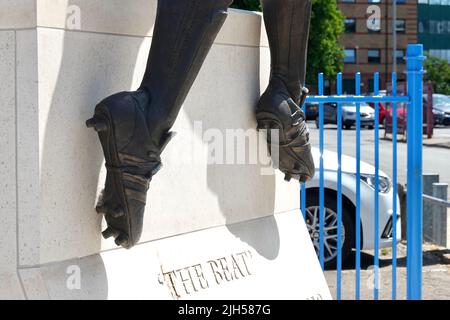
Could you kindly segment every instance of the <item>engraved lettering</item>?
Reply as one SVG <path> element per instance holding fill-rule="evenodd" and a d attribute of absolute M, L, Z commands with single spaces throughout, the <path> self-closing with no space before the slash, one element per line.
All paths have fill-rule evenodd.
<path fill-rule="evenodd" d="M 237 254 L 242 260 L 246 270 L 248 274 L 248 275 L 252 275 L 252 274 L 249 269 L 248 266 L 246 259 L 247 258 L 247 254 L 249 253 L 251 259 L 251 254 L 250 252 L 244 252 L 242 253 Z"/>
<path fill-rule="evenodd" d="M 238 272 L 241 276 L 242 277 L 245 277 L 245 275 L 242 271 L 240 267 L 238 261 L 237 263 L 236 259 L 234 255 L 232 255 L 232 264 L 234 275 L 236 279 L 239 279 L 240 277 L 238 274 Z"/>
<path fill-rule="evenodd" d="M 220 285 L 220 284 L 223 280 L 223 277 L 219 270 L 219 266 L 217 262 L 213 260 L 207 262 L 210 264 L 210 265 L 217 284 Z"/>
<path fill-rule="evenodd" d="M 218 260 L 223 271 L 223 274 L 227 282 L 234 280 L 230 271 L 228 267 L 228 263 L 225 257 L 223 258 L 221 258 Z"/>
<path fill-rule="evenodd" d="M 206 289 L 209 288 L 209 284 L 206 278 L 205 278 L 201 264 L 197 264 L 199 265 L 195 265 L 192 267 L 194 270 L 199 282 L 202 289 Z"/>

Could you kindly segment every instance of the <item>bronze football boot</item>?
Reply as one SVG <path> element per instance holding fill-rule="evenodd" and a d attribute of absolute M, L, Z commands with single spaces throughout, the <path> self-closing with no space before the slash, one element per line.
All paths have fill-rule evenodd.
<path fill-rule="evenodd" d="M 269 86 L 259 101 L 256 112 L 258 128 L 268 130 L 268 145 L 276 144 L 279 152 L 276 158 L 278 167 L 285 174 L 285 178 L 288 182 L 293 178 L 303 182 L 310 180 L 314 176 L 315 168 L 311 152 L 311 146 L 309 142 L 309 133 L 304 112 L 300 109 L 309 91 L 304 87 L 306 71 L 307 49 L 311 10 L 311 0 L 262 0 L 264 14 L 264 18 L 268 36 L 271 54 L 271 76 Z M 272 141 L 270 130 L 278 130 L 279 141 Z M 274 153 L 271 158 L 275 158 Z"/>
<path fill-rule="evenodd" d="M 87 126 L 95 129 L 98 133 L 106 161 L 107 175 L 104 189 L 97 205 L 97 211 L 105 216 L 108 227 L 103 233 L 104 238 L 114 237 L 117 245 L 129 249 L 138 243 L 142 232 L 143 220 L 149 185 L 153 177 L 161 167 L 161 154 L 173 135 L 170 130 L 174 123 L 181 107 L 217 35 L 227 16 L 227 8 L 232 0 L 159 0 L 153 38 L 147 67 L 141 87 L 137 91 L 119 93 L 106 98 L 96 106 L 94 117 L 86 122 Z"/>

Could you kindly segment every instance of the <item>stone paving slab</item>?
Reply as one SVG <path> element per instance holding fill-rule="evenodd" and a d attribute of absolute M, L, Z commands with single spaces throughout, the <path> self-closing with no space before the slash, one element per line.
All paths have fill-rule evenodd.
<path fill-rule="evenodd" d="M 423 299 L 428 300 L 445 300 L 450 299 L 450 250 L 430 244 L 425 244 L 423 258 Z M 379 299 L 384 300 L 392 300 L 392 257 L 390 249 L 381 250 L 380 257 L 380 264 Z M 361 256 L 361 299 L 366 300 L 372 300 L 374 290 L 373 251 L 364 251 Z M 397 299 L 402 300 L 406 299 L 406 246 L 404 242 L 398 245 L 397 254 L 398 258 L 397 263 Z M 353 300 L 355 297 L 355 282 L 356 274 L 353 266 L 345 266 L 342 274 L 341 297 L 345 300 Z M 325 271 L 325 275 L 332 294 L 334 299 L 336 299 L 336 270 Z"/>

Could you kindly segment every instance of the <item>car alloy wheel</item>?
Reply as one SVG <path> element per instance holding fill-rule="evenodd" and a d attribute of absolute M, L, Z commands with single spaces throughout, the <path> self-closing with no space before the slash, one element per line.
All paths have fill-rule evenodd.
<path fill-rule="evenodd" d="M 338 253 L 337 246 L 338 248 L 338 234 L 337 236 L 338 224 L 337 213 L 329 208 L 324 208 L 325 212 L 324 229 L 324 262 L 327 263 L 336 258 Z M 311 206 L 306 209 L 306 225 L 317 254 L 319 257 L 320 247 L 320 206 Z M 342 238 L 342 245 L 345 243 L 345 228 L 343 223 L 341 232 Z"/>

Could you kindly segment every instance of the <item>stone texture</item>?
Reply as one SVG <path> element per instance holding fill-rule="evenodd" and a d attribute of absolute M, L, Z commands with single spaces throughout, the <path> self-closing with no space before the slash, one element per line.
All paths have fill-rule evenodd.
<path fill-rule="evenodd" d="M 17 103 L 17 187 L 19 207 L 18 211 L 19 251 L 19 265 L 33 265 L 40 262 L 40 247 L 41 221 L 42 213 L 39 209 L 39 184 L 40 178 L 39 169 L 41 165 L 39 154 L 39 145 L 40 145 L 38 128 L 39 122 L 38 90 L 37 41 L 37 32 L 33 30 L 16 31 L 17 50 L 16 59 L 17 91 L 16 95 Z"/>
<path fill-rule="evenodd" d="M 0 29 L 17 29 L 32 28 L 36 27 L 36 0 L 0 0 Z"/>
<path fill-rule="evenodd" d="M 24 280 L 25 287 L 33 290 L 29 296 L 38 299 L 47 296 L 38 289 L 44 287 L 39 282 L 45 283 L 49 299 L 187 299 L 191 300 L 218 299 L 304 299 L 320 296 L 323 300 L 331 297 L 304 224 L 298 216 L 298 210 L 273 216 L 181 235 L 140 245 L 131 250 L 118 249 L 79 259 L 45 265 L 37 269 L 26 271 L 35 275 Z M 169 273 L 173 278 L 169 281 Z"/>
<path fill-rule="evenodd" d="M 0 99 L 2 103 L 2 111 L 0 114 L 0 178 L 0 216 L 2 217 L 0 225 L 0 233 L 1 237 L 0 246 L 0 271 L 11 270 L 15 270 L 16 260 L 16 212 L 17 208 L 16 197 L 16 147 L 15 143 L 16 137 L 15 96 L 15 37 L 14 32 L 0 32 L 0 78 L 3 82 L 0 86 Z"/>
<path fill-rule="evenodd" d="M 96 32 L 120 35 L 145 36 L 152 36 L 154 24 L 156 13 L 157 0 L 134 0 L 124 5 L 123 0 L 110 0 L 106 1 L 90 0 L 37 0 L 37 25 L 41 27 L 64 29 L 69 30 L 74 28 L 79 31 Z M 240 10 L 231 9 L 229 17 L 218 37 L 216 43 L 252 46 L 268 46 L 267 38 L 264 29 L 261 29 L 261 14 Z M 75 19 L 79 19 L 79 24 Z"/>
<path fill-rule="evenodd" d="M 0 100 L 2 104 L 0 116 L 0 213 L 1 220 L 0 227 L 0 299 L 20 299 L 24 297 L 20 287 L 20 283 L 17 274 L 17 250 L 16 252 L 17 230 L 16 171 L 16 144 L 15 85 L 15 35 L 13 31 L 0 31 L 0 79 L 2 79 L 0 87 Z"/>

